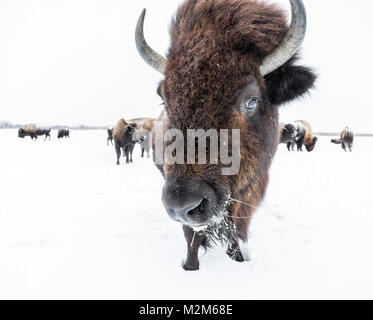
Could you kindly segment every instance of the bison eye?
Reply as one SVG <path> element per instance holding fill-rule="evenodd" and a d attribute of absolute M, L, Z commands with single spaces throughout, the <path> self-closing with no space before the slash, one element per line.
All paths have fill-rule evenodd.
<path fill-rule="evenodd" d="M 250 97 L 246 99 L 245 99 L 242 104 L 241 107 L 241 111 L 244 112 L 254 112 L 257 108 L 259 104 L 259 102 L 258 98 L 254 97 Z"/>

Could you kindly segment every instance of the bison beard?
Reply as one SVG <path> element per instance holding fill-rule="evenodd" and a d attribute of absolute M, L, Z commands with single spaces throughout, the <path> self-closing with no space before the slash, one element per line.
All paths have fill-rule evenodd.
<path fill-rule="evenodd" d="M 179 9 L 171 25 L 171 45 L 166 59 L 156 52 L 146 43 L 143 33 L 145 11 L 141 14 L 136 30 L 136 43 L 140 54 L 148 64 L 166 77 L 157 90 L 164 101 L 165 109 L 160 118 L 166 129 L 177 129 L 186 135 L 188 129 L 217 129 L 239 129 L 241 133 L 241 168 L 236 176 L 223 176 L 220 171 L 223 166 L 220 159 L 217 165 L 164 164 L 160 168 L 166 181 L 162 197 L 164 205 L 171 218 L 182 223 L 188 246 L 187 259 L 183 269 L 199 270 L 198 253 L 200 247 L 223 242 L 227 247 L 227 254 L 236 261 L 244 261 L 238 244 L 240 240 L 247 240 L 248 227 L 253 213 L 263 198 L 268 184 L 268 172 L 279 142 L 278 119 L 278 106 L 303 95 L 313 86 L 316 76 L 309 68 L 296 65 L 296 53 L 302 43 L 306 26 L 304 7 L 301 0 L 290 0 L 292 7 L 292 25 L 287 27 L 284 12 L 275 6 L 252 0 L 187 0 Z M 254 111 L 247 111 L 245 101 L 256 101 Z"/>

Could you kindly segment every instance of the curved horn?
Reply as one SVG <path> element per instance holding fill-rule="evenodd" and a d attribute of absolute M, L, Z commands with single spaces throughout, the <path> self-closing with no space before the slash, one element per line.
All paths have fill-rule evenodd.
<path fill-rule="evenodd" d="M 302 44 L 305 36 L 307 24 L 306 11 L 304 6 L 302 0 L 290 0 L 291 6 L 292 15 L 292 19 L 291 24 L 289 30 L 282 43 L 275 50 L 272 54 L 265 58 L 260 68 L 260 72 L 263 77 L 274 71 L 280 67 L 293 57 L 298 50 Z"/>
<path fill-rule="evenodd" d="M 139 53 L 146 63 L 159 72 L 164 74 L 166 65 L 167 59 L 152 49 L 147 43 L 145 39 L 143 30 L 144 22 L 146 11 L 144 8 L 139 18 L 137 23 L 135 37 L 137 49 Z"/>

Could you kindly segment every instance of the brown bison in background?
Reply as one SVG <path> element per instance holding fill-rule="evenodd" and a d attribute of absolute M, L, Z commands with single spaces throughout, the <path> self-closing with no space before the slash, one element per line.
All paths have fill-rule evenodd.
<path fill-rule="evenodd" d="M 30 136 L 32 140 L 37 140 L 38 136 L 46 135 L 45 136 L 44 142 L 49 136 L 49 141 L 51 138 L 50 134 L 51 130 L 52 129 L 46 129 L 38 128 L 34 125 L 28 125 L 18 130 L 18 137 L 23 138 L 27 136 Z"/>
<path fill-rule="evenodd" d="M 280 126 L 280 143 L 286 143 L 289 151 L 293 151 L 296 144 L 298 151 L 303 151 L 303 144 L 309 153 L 313 151 L 318 140 L 318 138 L 313 136 L 312 129 L 309 123 L 305 121 L 295 121 L 295 122 L 288 124 Z"/>
<path fill-rule="evenodd" d="M 28 125 L 24 127 L 19 129 L 18 132 L 18 137 L 20 138 L 24 138 L 28 136 L 33 140 L 35 139 L 36 140 L 38 136 L 37 133 L 37 129 L 35 125 Z"/>
<path fill-rule="evenodd" d="M 292 22 L 289 29 L 286 19 L 286 13 L 276 6 L 253 0 L 187 0 L 179 9 L 171 24 L 171 46 L 166 58 L 154 51 L 145 41 L 143 30 L 145 11 L 140 16 L 136 30 L 136 42 L 139 53 L 149 65 L 164 75 L 165 79 L 161 82 L 159 91 L 164 100 L 165 110 L 162 116 L 165 129 L 176 129 L 186 136 L 188 129 L 240 130 L 240 141 L 229 140 L 228 148 L 233 151 L 233 144 L 240 144 L 240 171 L 235 175 L 222 175 L 222 169 L 226 167 L 220 157 L 215 164 L 158 164 L 165 178 L 162 201 L 170 217 L 183 224 L 188 252 L 184 270 L 199 270 L 198 252 L 201 246 L 207 247 L 218 240 L 226 244 L 228 256 L 237 261 L 245 261 L 238 240 L 246 241 L 250 221 L 255 210 L 263 199 L 268 183 L 269 169 L 278 146 L 279 137 L 278 118 L 278 106 L 305 94 L 314 85 L 315 75 L 311 70 L 296 63 L 296 54 L 302 44 L 306 29 L 306 15 L 302 0 L 290 0 L 292 8 Z M 207 153 L 212 151 L 209 145 Z"/>
<path fill-rule="evenodd" d="M 303 139 L 303 143 L 309 153 L 313 151 L 318 140 L 318 138 L 314 136 L 312 130 L 311 126 L 308 122 L 301 120 L 302 121 L 298 121 L 295 123 L 299 124 L 300 130 L 302 132 L 304 127 L 304 138 L 302 133 L 300 139 L 298 144 L 297 142 L 298 149 L 302 150 L 300 143 Z"/>
<path fill-rule="evenodd" d="M 337 144 L 341 144 L 343 149 L 343 150 L 347 152 L 347 147 L 351 153 L 352 152 L 354 139 L 354 134 L 352 130 L 349 128 L 347 127 L 342 131 L 340 139 L 335 139 L 331 140 L 332 143 Z"/>
<path fill-rule="evenodd" d="M 143 142 L 143 138 L 137 138 L 137 133 L 136 129 L 137 125 L 134 123 L 128 124 L 124 119 L 120 119 L 117 124 L 113 131 L 113 136 L 115 148 L 117 156 L 117 165 L 120 165 L 121 148 L 123 153 L 126 158 L 126 163 L 133 162 L 132 155 L 135 144 Z"/>
<path fill-rule="evenodd" d="M 152 118 L 135 118 L 137 119 L 132 119 L 128 121 L 131 123 L 136 123 L 137 125 L 138 134 L 139 136 L 144 138 L 144 141 L 140 144 L 141 150 L 141 157 L 144 157 L 144 152 L 146 151 L 148 159 L 150 156 L 150 151 L 152 142 L 151 135 L 152 130 L 156 119 Z"/>

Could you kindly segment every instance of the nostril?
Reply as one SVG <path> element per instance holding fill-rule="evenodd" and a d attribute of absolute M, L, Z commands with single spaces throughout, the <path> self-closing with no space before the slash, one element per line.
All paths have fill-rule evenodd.
<path fill-rule="evenodd" d="M 187 215 L 189 216 L 200 215 L 204 213 L 207 205 L 208 204 L 208 200 L 205 198 L 204 198 L 199 205 L 195 208 L 189 211 L 188 211 Z"/>
<path fill-rule="evenodd" d="M 207 206 L 208 202 L 209 201 L 205 198 L 204 198 L 201 203 L 199 207 L 200 212 L 203 213 L 204 213 L 205 210 Z"/>

